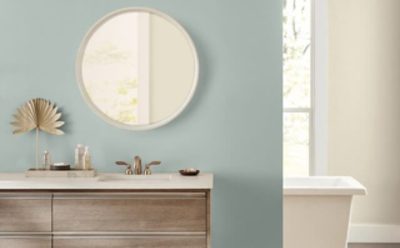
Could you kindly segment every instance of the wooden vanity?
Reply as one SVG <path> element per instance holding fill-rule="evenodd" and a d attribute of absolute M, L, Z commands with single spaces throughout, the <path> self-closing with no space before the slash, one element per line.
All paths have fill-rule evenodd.
<path fill-rule="evenodd" d="M 212 175 L 205 175 L 195 178 L 185 178 L 175 174 L 175 183 L 173 178 L 169 181 L 155 183 L 151 182 L 111 182 L 102 182 L 91 179 L 87 182 L 82 179 L 28 179 L 19 185 L 6 187 L 0 178 L 0 247 L 37 248 L 87 248 L 91 247 L 108 248 L 136 247 L 145 248 L 211 248 L 210 229 L 210 197 L 212 185 Z M 31 188 L 26 187 L 31 183 Z"/>

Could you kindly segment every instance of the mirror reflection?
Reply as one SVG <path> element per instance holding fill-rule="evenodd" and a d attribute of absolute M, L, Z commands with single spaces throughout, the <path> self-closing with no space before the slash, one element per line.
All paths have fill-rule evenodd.
<path fill-rule="evenodd" d="M 197 55 L 191 39 L 182 27 L 175 21 L 169 17 L 153 10 L 137 9 L 126 9 L 112 13 L 99 21 L 87 36 L 82 46 L 78 64 L 78 76 L 83 94 L 90 106 L 105 120 L 120 127 L 134 129 L 148 129 L 163 125 L 177 116 L 186 106 L 193 94 L 197 82 L 198 66 Z"/>

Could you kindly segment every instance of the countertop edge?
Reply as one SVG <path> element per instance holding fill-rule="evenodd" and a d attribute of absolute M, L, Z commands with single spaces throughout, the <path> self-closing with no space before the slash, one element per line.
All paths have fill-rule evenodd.
<path fill-rule="evenodd" d="M 25 177 L 25 173 L 0 173 L 0 192 L 13 191 L 58 191 L 66 190 L 77 191 L 116 191 L 143 190 L 147 191 L 178 190 L 209 190 L 213 189 L 213 174 L 209 173 L 203 173 L 198 176 L 192 177 L 187 177 L 176 174 L 165 173 L 156 175 L 170 175 L 172 179 L 166 180 L 153 179 L 150 181 L 131 179 L 122 179 L 124 180 L 115 179 L 107 181 L 98 180 L 103 176 L 121 176 L 121 173 L 98 173 L 98 176 L 93 178 L 73 178 Z"/>

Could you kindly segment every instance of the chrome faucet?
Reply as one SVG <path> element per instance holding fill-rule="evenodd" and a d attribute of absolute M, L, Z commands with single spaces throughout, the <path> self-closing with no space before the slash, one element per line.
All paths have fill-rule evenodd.
<path fill-rule="evenodd" d="M 153 161 L 145 165 L 145 167 L 144 174 L 147 175 L 151 175 L 152 173 L 151 168 L 150 170 L 150 166 L 155 165 L 160 165 L 161 163 L 161 161 Z"/>
<path fill-rule="evenodd" d="M 116 161 L 115 163 L 118 165 L 123 166 L 121 165 L 126 166 L 125 174 L 128 175 L 132 175 L 133 173 L 131 165 L 123 161 Z"/>
<path fill-rule="evenodd" d="M 135 156 L 134 159 L 134 164 L 133 168 L 135 176 L 136 175 L 141 175 L 142 173 L 142 162 L 140 157 L 139 156 Z"/>
<path fill-rule="evenodd" d="M 142 175 L 142 161 L 140 157 L 139 156 L 135 156 L 134 159 L 133 169 L 132 170 L 132 165 L 123 161 L 116 161 L 116 164 L 126 166 L 125 174 L 128 175 Z M 145 169 L 143 172 L 144 175 L 151 175 L 152 173 L 150 167 L 154 165 L 160 165 L 161 163 L 161 161 L 153 161 L 145 165 Z"/>

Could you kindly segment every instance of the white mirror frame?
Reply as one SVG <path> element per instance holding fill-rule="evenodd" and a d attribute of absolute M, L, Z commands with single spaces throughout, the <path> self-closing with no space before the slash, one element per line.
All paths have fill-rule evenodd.
<path fill-rule="evenodd" d="M 182 25 L 174 19 L 166 14 L 155 9 L 143 7 L 130 7 L 128 8 L 119 9 L 110 13 L 103 17 L 92 26 L 86 34 L 80 46 L 77 57 L 76 64 L 76 75 L 79 88 L 84 99 L 91 109 L 106 122 L 118 128 L 137 131 L 150 130 L 166 125 L 180 115 L 191 101 L 197 88 L 199 75 L 199 61 L 197 51 L 193 41 L 188 33 Z M 194 74 L 192 87 L 187 97 L 181 106 L 175 113 L 164 119 L 158 122 L 145 125 L 130 125 L 119 122 L 109 117 L 100 110 L 92 101 L 84 85 L 82 74 L 82 63 L 85 50 L 88 43 L 92 36 L 100 26 L 112 18 L 121 14 L 128 13 L 131 12 L 144 12 L 157 15 L 165 19 L 178 28 L 187 41 L 192 51 L 194 59 Z"/>

